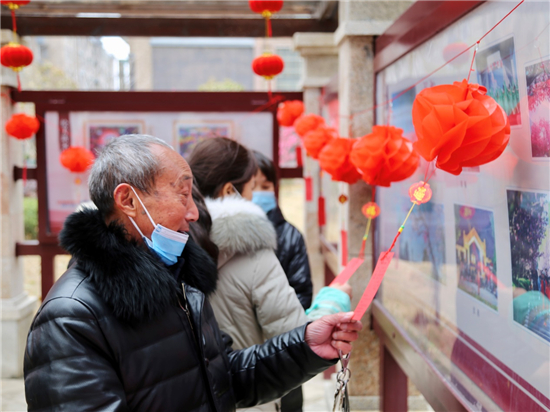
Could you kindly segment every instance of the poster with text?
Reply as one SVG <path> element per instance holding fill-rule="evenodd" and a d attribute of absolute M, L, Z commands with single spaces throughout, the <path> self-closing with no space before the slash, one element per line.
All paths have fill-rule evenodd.
<path fill-rule="evenodd" d="M 469 206 L 454 204 L 456 243 L 455 241 L 458 282 L 458 287 L 476 299 L 484 303 L 493 309 L 497 310 L 497 298 L 498 294 L 497 283 L 497 273 L 494 220 L 493 212 Z"/>
<path fill-rule="evenodd" d="M 542 60 L 538 62 L 525 67 L 529 113 L 529 119 L 531 142 L 532 158 L 546 158 L 550 157 L 550 59 Z"/>
<path fill-rule="evenodd" d="M 487 95 L 493 97 L 498 104 L 502 107 L 508 116 L 511 126 L 517 125 L 521 125 L 521 118 L 519 90 L 518 81 L 515 50 L 513 36 L 483 50 L 478 51 L 475 58 L 477 71 L 478 82 L 487 88 Z"/>
<path fill-rule="evenodd" d="M 515 321 L 550 342 L 550 229 L 549 225 L 550 197 L 549 193 L 508 190 L 507 195 L 510 238 L 513 291 L 513 316 Z"/>

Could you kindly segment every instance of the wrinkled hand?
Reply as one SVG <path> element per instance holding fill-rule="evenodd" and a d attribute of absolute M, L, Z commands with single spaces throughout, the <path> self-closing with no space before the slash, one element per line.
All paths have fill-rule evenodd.
<path fill-rule="evenodd" d="M 305 334 L 305 340 L 313 351 L 320 357 L 328 360 L 340 357 L 337 350 L 341 350 L 344 355 L 351 351 L 351 342 L 355 341 L 358 337 L 358 331 L 362 330 L 362 325 L 360 321 L 351 320 L 354 312 L 340 313 L 324 316 L 308 325 Z"/>
<path fill-rule="evenodd" d="M 331 286 L 332 287 L 336 289 L 340 290 L 345 293 L 352 299 L 352 289 L 349 283 L 347 282 L 343 283 L 345 284 L 339 284 L 337 283 Z"/>

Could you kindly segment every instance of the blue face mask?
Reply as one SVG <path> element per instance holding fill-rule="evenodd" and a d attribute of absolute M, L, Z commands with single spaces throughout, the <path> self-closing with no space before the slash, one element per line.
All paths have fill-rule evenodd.
<path fill-rule="evenodd" d="M 144 240 L 151 251 L 152 250 L 162 260 L 165 265 L 170 266 L 175 264 L 182 253 L 189 237 L 188 234 L 177 232 L 167 228 L 159 224 L 155 224 L 148 211 L 134 189 L 132 189 L 153 225 L 155 229 L 153 231 L 151 235 L 151 239 L 145 237 L 131 216 L 129 218 Z"/>
<path fill-rule="evenodd" d="M 256 204 L 262 208 L 266 214 L 277 206 L 276 196 L 274 192 L 262 191 L 253 191 L 252 202 Z"/>

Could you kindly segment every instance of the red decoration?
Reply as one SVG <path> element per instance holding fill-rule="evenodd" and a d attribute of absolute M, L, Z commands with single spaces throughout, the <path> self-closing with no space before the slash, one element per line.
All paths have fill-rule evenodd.
<path fill-rule="evenodd" d="M 313 182 L 311 177 L 305 177 L 304 180 L 305 184 L 305 188 L 306 200 L 308 202 L 313 200 Z"/>
<path fill-rule="evenodd" d="M 329 141 L 320 152 L 318 157 L 321 169 L 332 175 L 332 180 L 344 182 L 350 184 L 354 184 L 361 178 L 361 174 L 358 172 L 356 167 L 350 162 L 349 157 L 350 154 L 355 141 L 354 139 L 344 138 L 337 138 Z"/>
<path fill-rule="evenodd" d="M 319 196 L 318 201 L 318 223 L 319 227 L 323 227 L 326 223 L 325 201 L 325 199 L 323 196 Z"/>
<path fill-rule="evenodd" d="M 273 13 L 280 11 L 283 6 L 283 0 L 270 1 L 262 0 L 249 0 L 249 4 L 250 8 L 253 12 L 261 14 L 265 18 L 266 22 L 266 37 L 272 37 L 271 17 Z"/>
<path fill-rule="evenodd" d="M 470 207 L 466 206 L 461 206 L 459 210 L 459 213 L 462 218 L 467 219 L 472 219 L 475 214 L 475 208 Z"/>
<path fill-rule="evenodd" d="M 350 156 L 351 163 L 362 173 L 362 178 L 369 184 L 389 187 L 392 182 L 401 181 L 412 175 L 418 167 L 419 161 L 419 157 L 413 150 L 411 142 L 402 136 L 403 130 L 392 126 L 373 126 L 373 130 L 371 134 L 364 136 L 357 140 L 352 149 Z"/>
<path fill-rule="evenodd" d="M 347 202 L 348 198 L 346 195 L 342 194 L 341 194 L 338 199 L 341 204 L 345 204 Z"/>
<path fill-rule="evenodd" d="M 462 172 L 463 167 L 472 167 L 485 164 L 499 157 L 505 149 L 510 137 L 510 126 L 506 113 L 491 97 L 486 95 L 486 88 L 476 84 L 469 84 L 465 80 L 449 85 L 436 86 L 422 90 L 415 99 L 412 111 L 413 123 L 418 139 L 414 144 L 415 148 L 424 159 L 431 161 L 437 158 L 436 167 L 456 175 Z"/>
<path fill-rule="evenodd" d="M 374 202 L 369 202 L 362 206 L 361 211 L 366 218 L 371 219 L 378 217 L 380 213 L 380 207 Z"/>
<path fill-rule="evenodd" d="M 324 118 L 318 115 L 312 114 L 301 115 L 298 119 L 296 119 L 294 123 L 294 127 L 296 132 L 300 137 L 304 137 L 307 132 L 311 131 L 316 129 L 316 128 L 325 124 Z"/>
<path fill-rule="evenodd" d="M 284 68 L 284 63 L 281 57 L 277 55 L 269 53 L 264 53 L 263 55 L 258 57 L 253 60 L 252 64 L 252 68 L 254 72 L 258 75 L 263 76 L 267 80 L 271 79 L 282 72 Z"/>
<path fill-rule="evenodd" d="M 331 140 L 336 138 L 337 134 L 335 129 L 324 126 L 320 126 L 314 130 L 310 131 L 304 136 L 303 140 L 304 146 L 308 155 L 314 159 L 318 159 L 321 151 Z"/>
<path fill-rule="evenodd" d="M 91 151 L 83 147 L 73 146 L 66 149 L 62 152 L 59 159 L 61 164 L 72 172 L 76 173 L 80 173 L 85 171 L 94 163 L 95 157 Z"/>
<path fill-rule="evenodd" d="M 33 60 L 33 54 L 31 50 L 25 46 L 15 43 L 11 42 L 4 46 L 0 50 L 0 60 L 2 65 L 10 68 L 16 72 L 21 70 L 25 67 L 31 64 Z"/>
<path fill-rule="evenodd" d="M 426 203 L 431 199 L 432 195 L 432 191 L 428 183 L 422 181 L 412 185 L 409 189 L 409 194 L 411 201 L 417 205 L 421 204 Z"/>
<path fill-rule="evenodd" d="M 7 133 L 17 139 L 22 140 L 27 139 L 31 137 L 39 130 L 40 124 L 37 118 L 21 113 L 12 115 L 10 119 L 6 122 L 5 129 Z"/>
<path fill-rule="evenodd" d="M 303 114 L 304 110 L 304 105 L 302 101 L 297 100 L 281 102 L 278 107 L 277 114 L 277 119 L 280 125 L 288 127 L 293 125 L 297 118 L 298 118 Z"/>
<path fill-rule="evenodd" d="M 16 10 L 17 9 L 21 6 L 27 5 L 32 0 L 0 0 L 0 4 L 7 6 L 12 10 Z"/>

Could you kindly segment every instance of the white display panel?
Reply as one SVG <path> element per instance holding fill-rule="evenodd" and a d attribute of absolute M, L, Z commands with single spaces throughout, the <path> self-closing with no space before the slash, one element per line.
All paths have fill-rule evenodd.
<path fill-rule="evenodd" d="M 480 43 L 470 80 L 483 85 L 508 114 L 511 127 L 510 143 L 502 156 L 490 164 L 468 169 L 457 177 L 438 169 L 429 182 L 433 190 L 431 203 L 415 208 L 395 248 L 396 254 L 384 281 L 379 299 L 425 353 L 439 371 L 475 410 L 550 410 L 550 59 L 549 39 L 550 7 L 548 2 L 531 1 L 523 4 Z M 448 59 L 475 42 L 518 3 L 488 1 L 382 71 L 377 75 L 377 105 L 391 99 L 443 64 Z M 467 77 L 474 49 L 465 54 L 389 104 L 377 109 L 377 124 L 390 124 L 402 128 L 406 137 L 416 140 L 410 112 L 415 95 L 423 88 L 460 81 Z M 413 177 L 387 188 L 379 188 L 377 199 L 382 211 L 379 218 L 376 247 L 379 252 L 389 247 L 410 206 L 408 187 L 424 178 L 428 164 L 423 160 Z"/>

